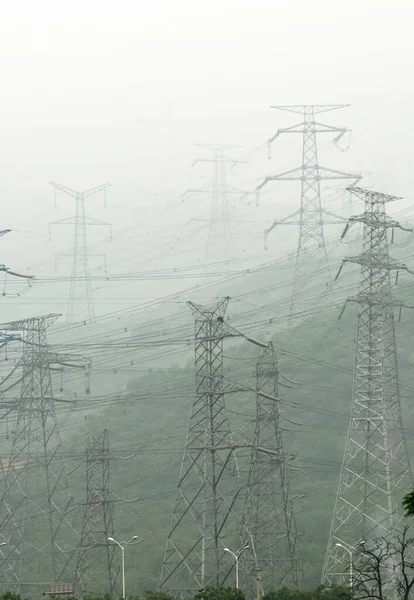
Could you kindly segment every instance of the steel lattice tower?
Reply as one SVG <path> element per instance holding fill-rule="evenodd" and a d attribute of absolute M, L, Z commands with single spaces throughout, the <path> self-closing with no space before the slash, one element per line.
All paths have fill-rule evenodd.
<path fill-rule="evenodd" d="M 224 262 L 227 266 L 234 253 L 234 245 L 232 237 L 230 213 L 228 203 L 228 194 L 243 194 L 241 190 L 228 185 L 227 180 L 227 169 L 229 165 L 239 164 L 245 162 L 227 156 L 225 152 L 239 147 L 232 145 L 205 145 L 197 144 L 197 146 L 213 151 L 212 157 L 198 159 L 194 161 L 193 165 L 202 162 L 213 163 L 213 173 L 212 184 L 198 188 L 187 190 L 184 195 L 191 193 L 206 193 L 211 195 L 211 210 L 209 222 L 209 234 L 206 247 L 204 262 L 205 266 L 212 262 Z M 215 258 L 213 258 L 213 249 L 215 252 Z"/>
<path fill-rule="evenodd" d="M 46 583 L 66 582 L 73 583 L 73 565 L 71 560 L 79 538 L 74 526 L 76 509 L 61 452 L 61 445 L 55 409 L 51 376 L 51 365 L 62 365 L 89 368 L 91 362 L 80 356 L 69 354 L 55 354 L 47 345 L 46 330 L 60 315 L 53 314 L 0 325 L 2 331 L 21 331 L 23 340 L 21 395 L 16 407 L 17 412 L 11 454 L 3 471 L 0 520 L 0 540 L 7 542 L 0 557 L 2 587 L 26 594 L 44 592 Z"/>
<path fill-rule="evenodd" d="M 235 453 L 236 444 L 231 433 L 225 412 L 224 394 L 234 392 L 234 385 L 223 377 L 223 339 L 231 335 L 223 321 L 229 298 L 225 298 L 212 307 L 207 308 L 189 302 L 195 321 L 195 396 L 177 489 L 177 495 L 161 574 L 160 589 L 171 593 L 192 595 L 206 584 L 215 587 L 234 584 L 229 577 L 235 567 L 224 553 L 225 546 L 240 543 L 237 534 L 242 520 L 238 517 L 238 510 L 242 500 L 242 492 Z M 249 551 L 244 554 L 240 566 L 241 574 L 254 585 L 255 574 L 251 569 L 247 574 L 244 565 L 255 561 L 249 555 L 255 551 L 251 541 Z M 250 539 L 247 532 L 243 530 L 242 539 Z"/>
<path fill-rule="evenodd" d="M 108 434 L 106 429 L 99 435 L 89 434 L 89 442 L 85 455 L 86 477 L 86 497 L 82 529 L 75 575 L 75 587 L 82 595 L 88 588 L 89 592 L 113 595 L 119 569 L 114 570 L 114 557 L 116 546 L 108 542 L 108 537 L 114 537 L 113 512 L 113 505 L 109 486 L 110 468 L 110 460 Z"/>
<path fill-rule="evenodd" d="M 327 269 L 327 261 L 324 232 L 324 224 L 344 222 L 344 219 L 324 209 L 321 200 L 320 182 L 328 180 L 340 180 L 353 179 L 353 186 L 362 178 L 361 174 L 352 174 L 324 167 L 318 163 L 317 134 L 324 133 L 338 134 L 333 141 L 337 142 L 349 129 L 336 127 L 320 123 L 315 120 L 316 115 L 343 108 L 350 105 L 293 105 L 291 106 L 274 106 L 274 108 L 299 114 L 303 116 L 303 122 L 285 129 L 279 129 L 273 137 L 269 139 L 269 159 L 271 145 L 282 133 L 297 134 L 302 134 L 302 164 L 298 167 L 282 173 L 267 177 L 256 189 L 257 193 L 271 181 L 301 181 L 301 201 L 300 208 L 280 221 L 275 221 L 265 233 L 266 237 L 278 224 L 293 225 L 299 225 L 299 236 L 296 254 L 296 260 L 290 306 L 290 320 L 293 315 L 298 296 L 302 294 L 309 279 L 313 280 L 313 275 L 309 271 L 308 258 L 310 249 L 314 246 L 322 253 L 321 258 Z"/>
<path fill-rule="evenodd" d="M 246 515 L 247 527 L 253 539 L 264 592 L 286 585 L 296 588 L 303 580 L 300 556 L 297 544 L 297 532 L 292 501 L 289 490 L 288 463 L 291 457 L 285 454 L 280 426 L 280 416 L 278 398 L 278 366 L 273 344 L 269 343 L 267 348 L 262 349 L 256 367 L 256 410 L 255 425 L 247 487 Z"/>
<path fill-rule="evenodd" d="M 413 488 L 411 473 L 401 421 L 396 353 L 394 317 L 390 278 L 390 270 L 407 269 L 405 265 L 397 263 L 389 256 L 387 228 L 403 227 L 385 215 L 385 204 L 398 198 L 383 194 L 354 187 L 351 192 L 365 202 L 365 213 L 350 218 L 350 223 L 363 223 L 363 246 L 361 255 L 344 260 L 361 265 L 361 279 L 359 295 L 349 300 L 358 303 L 358 316 L 355 364 L 351 419 L 328 544 L 323 579 L 327 584 L 345 582 L 344 564 L 347 554 L 338 544 L 348 547 L 355 547 L 361 539 L 370 540 L 383 536 L 389 539 L 402 528 L 403 512 L 401 502 L 405 493 Z"/>
<path fill-rule="evenodd" d="M 110 183 L 104 184 L 83 192 L 78 192 L 70 188 L 52 181 L 50 184 L 55 188 L 55 192 L 59 190 L 76 199 L 76 210 L 75 217 L 63 219 L 50 223 L 50 225 L 70 225 L 74 227 L 74 238 L 73 249 L 71 253 L 72 259 L 72 268 L 66 318 L 69 323 L 75 319 L 75 305 L 78 300 L 86 298 L 87 307 L 86 314 L 87 319 L 92 320 L 95 318 L 95 311 L 90 277 L 89 264 L 89 256 L 91 256 L 88 250 L 87 230 L 88 226 L 106 226 L 111 228 L 111 225 L 103 221 L 91 218 L 86 216 L 85 205 L 85 199 L 102 191 L 106 195 L 106 190 Z M 82 289 L 82 293 L 77 292 L 78 289 Z"/>

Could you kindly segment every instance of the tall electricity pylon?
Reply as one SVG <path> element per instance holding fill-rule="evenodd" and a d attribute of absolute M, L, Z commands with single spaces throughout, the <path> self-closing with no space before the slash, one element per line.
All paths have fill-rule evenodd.
<path fill-rule="evenodd" d="M 212 184 L 198 188 L 190 189 L 185 192 L 184 196 L 190 193 L 206 193 L 211 195 L 211 209 L 209 222 L 209 233 L 205 252 L 204 265 L 208 265 L 211 261 L 216 262 L 223 262 L 227 267 L 233 255 L 234 251 L 234 245 L 232 237 L 230 213 L 228 203 L 228 194 L 243 194 L 242 191 L 227 184 L 227 168 L 229 164 L 233 165 L 245 162 L 227 156 L 224 152 L 240 147 L 233 145 L 207 145 L 195 144 L 198 146 L 212 151 L 213 155 L 207 158 L 198 159 L 193 162 L 193 166 L 200 162 L 207 162 L 213 164 L 213 177 Z"/>
<path fill-rule="evenodd" d="M 361 268 L 360 290 L 357 296 L 348 300 L 358 303 L 358 315 L 355 364 L 351 418 L 329 539 L 324 569 L 323 581 L 327 583 L 343 583 L 347 579 L 345 561 L 348 557 L 347 549 L 357 547 L 359 540 L 369 541 L 383 536 L 389 539 L 403 528 L 402 498 L 413 486 L 401 419 L 396 352 L 394 315 L 393 307 L 403 305 L 392 301 L 390 270 L 408 270 L 406 266 L 395 261 L 389 256 L 387 232 L 389 228 L 402 228 L 399 223 L 389 218 L 385 212 L 385 204 L 398 198 L 356 187 L 351 192 L 365 202 L 365 211 L 361 215 L 351 217 L 343 235 L 352 223 L 363 223 L 363 246 L 361 255 L 348 258 L 343 261 L 359 264 Z"/>
<path fill-rule="evenodd" d="M 108 433 L 105 429 L 100 435 L 89 434 L 89 441 L 85 455 L 86 477 L 86 498 L 84 506 L 84 515 L 75 576 L 75 588 L 82 596 L 86 591 L 113 596 L 118 573 L 114 568 L 114 557 L 116 546 L 108 541 L 108 537 L 114 537 L 113 512 L 113 503 L 109 486 L 110 468 L 110 462 Z"/>
<path fill-rule="evenodd" d="M 292 458 L 285 453 L 280 426 L 280 417 L 278 395 L 278 366 L 273 344 L 269 343 L 267 348 L 263 348 L 256 365 L 256 407 L 255 428 L 249 469 L 245 515 L 248 529 L 253 539 L 264 592 L 286 585 L 296 588 L 303 583 L 301 560 L 297 543 L 298 535 L 292 501 L 289 488 L 288 461 Z"/>
<path fill-rule="evenodd" d="M 108 226 L 111 230 L 111 225 L 103 221 L 91 218 L 86 216 L 85 207 L 85 199 L 99 192 L 104 191 L 106 201 L 106 190 L 110 183 L 104 184 L 83 192 L 78 192 L 70 188 L 52 181 L 50 184 L 55 188 L 55 192 L 59 190 L 76 199 L 76 216 L 51 222 L 50 225 L 70 225 L 74 227 L 74 240 L 73 249 L 70 254 L 72 257 L 72 270 L 67 308 L 66 319 L 69 323 L 75 319 L 75 305 L 78 300 L 82 299 L 86 299 L 87 308 L 86 313 L 87 319 L 92 320 L 95 318 L 95 313 L 89 268 L 89 257 L 87 235 L 87 230 L 88 226 Z M 82 295 L 77 293 L 78 288 L 83 290 Z M 61 253 L 61 255 L 68 255 L 68 253 Z"/>
<path fill-rule="evenodd" d="M 44 592 L 46 583 L 73 582 L 72 557 L 77 545 L 78 535 L 74 526 L 76 507 L 63 460 L 52 386 L 51 367 L 55 364 L 89 369 L 91 361 L 77 355 L 54 353 L 47 345 L 46 330 L 60 315 L 51 314 L 0 325 L 1 331 L 22 331 L 23 355 L 18 366 L 22 367 L 21 396 L 16 405 L 16 419 L 11 454 L 3 468 L 2 490 L 0 502 L 0 539 L 6 543 L 0 556 L 1 587 L 29 595 Z"/>
<path fill-rule="evenodd" d="M 302 164 L 298 167 L 266 178 L 256 189 L 257 193 L 271 181 L 301 181 L 301 207 L 280 221 L 276 221 L 265 231 L 265 238 L 278 224 L 289 225 L 299 225 L 299 236 L 296 254 L 296 262 L 290 304 L 290 322 L 294 316 L 298 296 L 304 293 L 304 289 L 309 281 L 313 282 L 314 276 L 310 271 L 308 263 L 312 246 L 320 251 L 324 268 L 328 267 L 324 233 L 324 224 L 344 223 L 344 219 L 324 209 L 321 200 L 320 182 L 328 180 L 342 180 L 353 179 L 353 186 L 360 181 L 362 175 L 343 172 L 321 166 L 318 161 L 317 134 L 324 133 L 337 134 L 334 140 L 335 144 L 350 130 L 323 124 L 316 121 L 315 116 L 322 113 L 343 108 L 350 105 L 293 105 L 291 106 L 274 106 L 274 108 L 299 114 L 303 116 L 303 122 L 284 129 L 279 129 L 273 137 L 269 139 L 269 159 L 271 144 L 283 133 L 302 134 Z"/>
<path fill-rule="evenodd" d="M 177 495 L 161 573 L 160 589 L 177 595 L 191 596 L 198 590 L 207 585 L 215 587 L 234 584 L 230 576 L 235 566 L 224 551 L 224 547 L 239 543 L 238 535 L 242 518 L 238 511 L 243 491 L 241 486 L 235 452 L 236 445 L 225 414 L 224 395 L 235 391 L 234 383 L 226 380 L 223 375 L 223 339 L 232 335 L 223 320 L 229 299 L 225 298 L 209 308 L 188 302 L 195 320 L 195 396 L 177 489 Z M 249 548 L 240 560 L 240 571 L 245 580 L 251 579 L 251 587 L 255 582 L 255 573 L 251 569 L 247 573 L 245 565 L 254 563 L 254 543 L 245 529 L 241 536 L 244 542 L 249 541 Z"/>

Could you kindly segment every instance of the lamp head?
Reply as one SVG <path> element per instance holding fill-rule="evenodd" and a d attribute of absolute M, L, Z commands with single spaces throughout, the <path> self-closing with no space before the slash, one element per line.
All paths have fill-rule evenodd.
<path fill-rule="evenodd" d="M 340 547 L 343 548 L 344 546 L 340 543 L 336 543 L 335 545 L 336 547 Z"/>
<path fill-rule="evenodd" d="M 108 537 L 108 541 L 115 542 L 115 541 L 112 537 Z"/>
<path fill-rule="evenodd" d="M 136 535 L 132 537 L 131 540 L 131 541 L 137 539 L 138 539 L 138 535 L 137 537 Z"/>
<path fill-rule="evenodd" d="M 228 551 L 230 550 L 226 547 L 225 549 L 224 547 L 224 551 L 230 552 Z"/>

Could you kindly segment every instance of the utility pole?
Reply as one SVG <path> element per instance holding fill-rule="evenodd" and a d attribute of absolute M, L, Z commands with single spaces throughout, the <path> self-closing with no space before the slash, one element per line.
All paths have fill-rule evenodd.
<path fill-rule="evenodd" d="M 82 596 L 86 593 L 107 594 L 112 597 L 114 593 L 119 569 L 114 570 L 114 556 L 116 548 L 107 538 L 114 536 L 113 513 L 113 502 L 109 485 L 110 473 L 110 456 L 108 434 L 106 429 L 99 435 L 90 433 L 84 461 L 86 469 L 86 497 L 84 507 L 83 522 L 79 546 L 75 577 L 75 588 Z"/>
<path fill-rule="evenodd" d="M 76 508 L 63 458 L 52 387 L 51 370 L 54 366 L 65 366 L 90 370 L 90 361 L 83 357 L 71 354 L 57 354 L 47 345 L 46 330 L 60 315 L 52 314 L 8 323 L 0 325 L 1 332 L 22 332 L 23 346 L 23 355 L 16 367 L 22 367 L 20 399 L 16 403 L 16 417 L 11 454 L 3 464 L 2 492 L 0 502 L 0 539 L 7 542 L 3 553 L 0 557 L 1 587 L 29 596 L 34 596 L 44 589 L 45 582 L 73 581 L 71 562 L 77 543 L 78 535 L 74 527 Z"/>
<path fill-rule="evenodd" d="M 224 262 L 227 268 L 234 253 L 234 246 L 231 229 L 231 221 L 228 200 L 228 194 L 244 194 L 241 190 L 227 185 L 227 169 L 230 164 L 232 166 L 246 162 L 232 158 L 224 153 L 239 147 L 234 145 L 209 145 L 197 144 L 195 145 L 213 152 L 210 157 L 197 159 L 193 162 L 193 166 L 199 163 L 213 163 L 213 176 L 211 185 L 187 190 L 183 195 L 205 193 L 211 195 L 211 209 L 209 222 L 209 233 L 205 253 L 204 266 L 212 262 Z"/>
<path fill-rule="evenodd" d="M 404 228 L 386 215 L 385 204 L 399 198 L 360 188 L 355 188 L 350 191 L 365 203 L 365 211 L 360 215 L 351 217 L 342 237 L 353 223 L 363 223 L 363 246 L 361 255 L 345 258 L 344 263 L 360 264 L 361 273 L 360 290 L 358 295 L 347 300 L 358 304 L 356 349 L 351 418 L 330 532 L 322 581 L 327 584 L 346 583 L 347 574 L 343 567 L 347 552 L 342 548 L 354 547 L 357 540 L 363 539 L 368 542 L 380 537 L 390 539 L 403 529 L 402 497 L 413 487 L 412 478 L 401 419 L 395 336 L 394 307 L 404 305 L 393 301 L 391 292 L 390 271 L 408 270 L 406 266 L 392 259 L 389 255 L 387 229 Z M 391 595 L 395 590 L 393 581 L 390 577 L 386 585 Z"/>
<path fill-rule="evenodd" d="M 271 144 L 282 134 L 302 134 L 302 163 L 299 167 L 274 175 L 266 177 L 262 183 L 256 188 L 257 195 L 269 182 L 278 181 L 301 181 L 301 201 L 300 208 L 281 220 L 276 221 L 265 231 L 265 241 L 270 232 L 278 225 L 299 225 L 299 238 L 296 252 L 295 267 L 291 297 L 289 319 L 291 324 L 297 308 L 297 302 L 300 295 L 304 296 L 307 284 L 314 279 L 313 275 L 308 264 L 312 249 L 317 249 L 323 268 L 328 268 L 324 231 L 324 225 L 342 223 L 344 219 L 328 211 L 322 206 L 321 198 L 320 181 L 353 179 L 353 186 L 360 181 L 363 175 L 347 173 L 321 166 L 318 160 L 317 135 L 321 133 L 337 134 L 333 141 L 337 143 L 350 130 L 346 128 L 327 125 L 317 122 L 314 118 L 319 114 L 347 107 L 348 105 L 294 105 L 290 106 L 274 106 L 270 108 L 296 113 L 303 117 L 303 122 L 284 129 L 279 129 L 274 136 L 269 139 L 269 159 Z"/>
<path fill-rule="evenodd" d="M 298 535 L 289 484 L 288 462 L 293 458 L 285 453 L 280 425 L 279 394 L 279 377 L 277 359 L 273 345 L 270 341 L 267 347 L 262 349 L 256 365 L 256 411 L 254 436 L 250 461 L 245 512 L 248 529 L 254 541 L 257 560 L 259 566 L 264 593 L 287 585 L 296 589 L 303 583 L 303 576 L 300 556 L 297 543 Z"/>
<path fill-rule="evenodd" d="M 89 256 L 91 256 L 88 250 L 87 230 L 88 226 L 105 226 L 110 228 L 110 235 L 112 240 L 112 227 L 110 224 L 100 220 L 91 218 L 86 216 L 85 205 L 85 200 L 89 197 L 103 191 L 106 205 L 106 189 L 110 186 L 110 182 L 82 192 L 81 193 L 53 181 L 49 183 L 55 188 L 55 203 L 56 201 L 56 189 L 76 199 L 76 207 L 75 218 L 72 217 L 51 222 L 50 225 L 70 225 L 74 227 L 74 236 L 73 249 L 70 254 L 72 257 L 72 269 L 66 317 L 67 322 L 72 322 L 75 318 L 75 303 L 81 299 L 86 299 L 87 308 L 86 311 L 86 318 L 91 321 L 95 319 L 95 311 L 91 283 L 89 267 Z M 61 255 L 69 255 L 66 253 L 61 253 Z M 82 293 L 77 291 L 82 288 Z"/>
<path fill-rule="evenodd" d="M 240 482 L 235 452 L 236 446 L 225 413 L 224 395 L 240 390 L 223 376 L 223 338 L 240 335 L 231 331 L 224 322 L 224 318 L 229 298 L 224 298 L 212 306 L 206 307 L 188 302 L 195 321 L 195 396 L 178 483 L 176 500 L 166 547 L 160 582 L 160 590 L 193 597 L 195 592 L 207 585 L 218 587 L 229 584 L 234 565 L 229 566 L 225 556 L 225 548 L 233 542 L 237 543 L 241 519 L 238 512 L 242 499 L 243 488 Z M 251 588 L 255 589 L 255 572 L 246 572 L 243 559 L 239 572 L 250 584 Z M 254 563 L 254 543 L 249 543 L 250 548 L 245 552 L 246 563 Z M 250 542 L 249 533 L 244 527 L 241 536 L 245 545 Z M 234 530 L 234 538 L 230 535 Z"/>

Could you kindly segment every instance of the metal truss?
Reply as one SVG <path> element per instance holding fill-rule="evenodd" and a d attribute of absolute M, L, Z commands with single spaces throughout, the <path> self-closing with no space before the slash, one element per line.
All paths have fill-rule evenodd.
<path fill-rule="evenodd" d="M 289 485 L 288 462 L 293 458 L 285 453 L 280 425 L 280 417 L 278 391 L 278 365 L 273 345 L 270 341 L 267 347 L 262 349 L 256 366 L 256 409 L 255 426 L 248 479 L 245 515 L 248 530 L 254 541 L 262 588 L 265 593 L 285 585 L 296 588 L 303 583 L 302 565 L 297 543 L 298 535 Z"/>
<path fill-rule="evenodd" d="M 224 547 L 239 543 L 239 534 L 242 518 L 243 489 L 240 482 L 235 452 L 237 445 L 230 430 L 225 411 L 224 395 L 242 389 L 223 377 L 223 338 L 238 335 L 225 325 L 224 317 L 229 299 L 225 298 L 213 306 L 208 308 L 189 302 L 195 321 L 195 396 L 177 489 L 177 496 L 166 547 L 160 582 L 160 589 L 181 596 L 191 596 L 206 584 L 215 587 L 233 584 L 232 574 L 234 565 L 224 551 Z M 255 573 L 253 569 L 246 570 L 246 565 L 256 564 L 253 540 L 240 562 L 241 573 L 255 585 Z M 249 533 L 242 527 L 242 538 L 250 540 Z"/>
<path fill-rule="evenodd" d="M 73 582 L 72 558 L 78 542 L 78 535 L 74 527 L 76 508 L 68 477 L 61 453 L 61 446 L 52 388 L 51 365 L 61 364 L 86 369 L 90 368 L 90 361 L 84 357 L 71 354 L 61 355 L 51 351 L 47 345 L 46 330 L 60 315 L 51 314 L 0 325 L 2 331 L 21 331 L 23 341 L 23 355 L 19 365 L 22 369 L 20 398 L 15 404 L 16 416 L 10 458 L 2 461 L 2 490 L 0 502 L 0 539 L 5 543 L 0 559 L 1 586 L 28 595 L 44 592 L 46 583 Z"/>
<path fill-rule="evenodd" d="M 84 595 L 88 591 L 95 594 L 108 594 L 113 597 L 119 570 L 114 568 L 114 555 L 117 547 L 107 539 L 114 536 L 113 513 L 113 503 L 109 486 L 110 470 L 110 461 L 108 433 L 105 429 L 100 435 L 89 434 L 89 441 L 85 455 L 86 481 L 86 497 L 84 505 L 84 513 L 75 574 L 75 589 L 80 595 Z"/>
<path fill-rule="evenodd" d="M 280 181 L 301 181 L 301 201 L 300 208 L 281 220 L 275 222 L 265 231 L 265 238 L 278 225 L 299 225 L 299 236 L 296 254 L 295 270 L 290 305 L 290 321 L 292 321 L 297 305 L 298 296 L 302 294 L 308 282 L 313 280 L 313 274 L 309 272 L 309 250 L 317 248 L 321 255 L 321 259 L 327 268 L 327 259 L 324 232 L 324 225 L 331 223 L 342 223 L 345 219 L 330 212 L 323 208 L 321 198 L 320 181 L 352 179 L 355 186 L 362 178 L 362 174 L 353 174 L 324 167 L 318 163 L 317 134 L 324 133 L 337 134 L 334 139 L 336 143 L 350 130 L 323 124 L 315 120 L 316 115 L 345 107 L 349 105 L 295 105 L 292 106 L 274 106 L 274 108 L 299 114 L 303 116 L 303 121 L 296 125 L 283 129 L 279 129 L 273 137 L 269 139 L 269 159 L 271 144 L 282 134 L 298 134 L 302 136 L 302 164 L 298 167 L 279 174 L 266 177 L 262 183 L 256 188 L 257 195 L 269 182 Z"/>
<path fill-rule="evenodd" d="M 401 502 L 405 493 L 413 488 L 412 478 L 401 420 L 395 338 L 394 307 L 402 304 L 393 302 L 390 279 L 390 270 L 408 270 L 406 266 L 395 261 L 389 256 L 387 230 L 391 228 L 405 228 L 385 215 L 385 204 L 398 198 L 355 187 L 351 192 L 365 202 L 365 212 L 358 216 L 351 217 L 344 234 L 352 223 L 363 223 L 363 246 L 361 255 L 348 258 L 344 261 L 360 265 L 361 271 L 360 291 L 357 296 L 348 300 L 358 304 L 358 315 L 355 364 L 351 419 L 328 544 L 323 576 L 323 581 L 328 584 L 346 582 L 345 565 L 348 555 L 346 548 L 355 548 L 360 540 L 370 541 L 383 536 L 389 539 L 402 529 L 403 512 Z"/>
<path fill-rule="evenodd" d="M 230 213 L 228 203 L 228 195 L 233 194 L 242 195 L 243 191 L 231 186 L 227 182 L 227 167 L 246 162 L 232 158 L 225 153 L 228 151 L 239 147 L 232 145 L 207 145 L 197 144 L 197 146 L 213 151 L 212 157 L 198 159 L 194 161 L 193 165 L 202 162 L 213 163 L 213 173 L 212 184 L 198 188 L 190 189 L 185 192 L 184 196 L 190 193 L 192 194 L 205 193 L 211 195 L 211 211 L 209 221 L 209 233 L 206 247 L 204 260 L 205 266 L 212 261 L 214 251 L 216 257 L 220 256 L 222 261 L 228 265 L 230 260 L 234 253 L 234 243 L 232 238 Z M 213 262 L 218 262 L 217 259 Z"/>
<path fill-rule="evenodd" d="M 72 269 L 66 317 L 67 322 L 72 322 L 79 315 L 75 314 L 75 305 L 79 299 L 86 299 L 87 308 L 86 315 L 81 316 L 91 320 L 95 319 L 95 313 L 89 267 L 89 258 L 91 255 L 88 249 L 87 232 L 88 226 L 105 226 L 110 228 L 112 240 L 112 227 L 110 224 L 100 220 L 91 218 L 86 216 L 85 205 L 85 199 L 99 192 L 104 192 L 106 201 L 106 189 L 110 186 L 109 182 L 83 192 L 78 192 L 68 187 L 52 181 L 50 183 L 55 189 L 55 195 L 57 189 L 76 199 L 76 210 L 74 219 L 72 217 L 52 222 L 50 225 L 70 225 L 74 227 L 74 238 L 73 249 L 71 253 L 61 253 L 60 256 L 72 256 Z M 106 260 L 104 255 L 98 255 L 103 256 L 106 266 Z"/>

